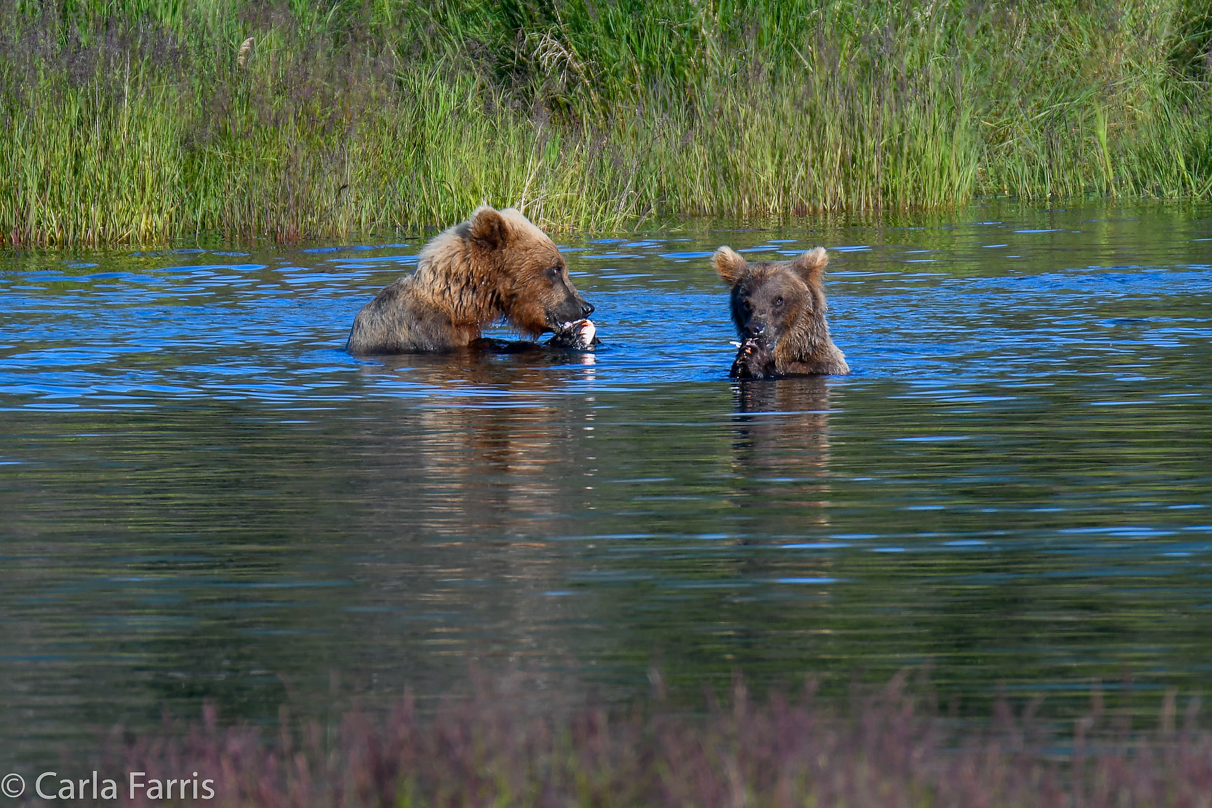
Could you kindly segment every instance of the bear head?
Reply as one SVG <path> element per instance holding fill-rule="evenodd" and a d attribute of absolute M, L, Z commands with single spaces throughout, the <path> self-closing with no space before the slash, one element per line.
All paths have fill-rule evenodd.
<path fill-rule="evenodd" d="M 584 300 L 571 282 L 565 260 L 552 240 L 522 214 L 514 209 L 497 210 L 486 206 L 477 209 L 466 225 L 465 236 L 474 254 L 471 263 L 491 268 L 495 277 L 494 294 L 498 311 L 515 327 L 525 333 L 536 336 L 547 331 L 561 331 L 567 323 L 587 318 L 594 310 L 594 306 Z"/>
<path fill-rule="evenodd" d="M 824 270 L 828 262 L 827 251 L 819 246 L 788 261 L 750 263 L 725 245 L 713 254 L 713 265 L 720 277 L 731 286 L 731 317 L 743 342 L 733 369 L 733 376 L 771 376 L 792 374 L 843 373 L 848 371 L 841 353 L 831 341 L 826 318 L 827 307 L 823 283 Z"/>

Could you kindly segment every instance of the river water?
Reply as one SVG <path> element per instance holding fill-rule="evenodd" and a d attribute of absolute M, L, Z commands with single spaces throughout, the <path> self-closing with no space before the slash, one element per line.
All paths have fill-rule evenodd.
<path fill-rule="evenodd" d="M 1092 682 L 1130 680 L 1142 711 L 1154 710 L 1164 688 L 1200 693 L 1212 662 L 1212 208 L 1156 205 L 1054 209 L 985 205 L 953 213 L 761 228 L 682 223 L 616 238 L 560 236 L 576 284 L 592 303 L 603 344 L 596 356 L 354 359 L 341 351 L 353 314 L 381 287 L 412 268 L 424 237 L 355 246 L 0 255 L 0 762 L 54 760 L 61 750 L 88 749 L 100 728 L 156 726 L 163 712 L 192 717 L 207 698 L 229 717 L 267 720 L 282 706 L 323 717 L 354 698 L 372 704 L 413 688 L 423 699 L 464 686 L 471 670 L 526 669 L 542 689 L 595 692 L 622 702 L 649 693 L 651 668 L 688 701 L 741 671 L 755 687 L 792 686 L 807 673 L 840 682 L 926 665 L 940 690 L 977 700 L 995 692 L 1084 697 Z M 725 289 L 708 262 L 720 243 L 760 260 L 828 245 L 831 327 L 853 375 L 735 385 L 726 376 L 733 352 Z"/>

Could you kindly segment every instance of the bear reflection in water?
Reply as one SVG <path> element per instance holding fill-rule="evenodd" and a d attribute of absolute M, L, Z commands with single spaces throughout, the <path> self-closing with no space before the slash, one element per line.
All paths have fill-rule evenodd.
<path fill-rule="evenodd" d="M 360 423 L 360 501 L 374 505 L 355 510 L 359 533 L 380 537 L 381 549 L 362 574 L 372 583 L 365 605 L 389 604 L 404 614 L 444 615 L 442 622 L 413 621 L 406 628 L 455 659 L 469 649 L 484 657 L 494 650 L 549 660 L 583 652 L 593 635 L 575 628 L 612 619 L 611 597 L 547 597 L 585 574 L 587 559 L 607 567 L 612 551 L 589 550 L 625 526 L 644 519 L 659 531 L 685 531 L 660 502 L 644 502 L 641 494 L 687 492 L 713 502 L 711 525 L 735 535 L 737 543 L 790 544 L 811 541 L 828 523 L 828 378 L 805 378 L 711 386 L 713 422 L 734 413 L 705 443 L 701 433 L 677 429 L 657 447 L 635 442 L 635 420 L 665 422 L 655 411 L 624 416 L 615 394 L 587 390 L 596 366 L 559 363 L 541 355 L 457 354 L 390 357 L 362 368 L 380 390 L 388 380 L 408 394 L 377 401 L 375 416 Z M 739 580 L 830 578 L 827 555 L 791 549 L 784 552 L 737 553 L 710 563 Z M 657 565 L 672 581 L 701 574 L 703 559 Z M 679 476 L 645 491 L 628 481 L 672 472 Z M 488 628 L 478 634 L 461 630 L 472 624 Z M 688 522 L 706 525 L 709 520 L 690 515 Z M 601 358 L 591 354 L 572 359 L 591 362 Z"/>
<path fill-rule="evenodd" d="M 475 345 L 457 352 L 382 357 L 379 363 L 365 366 L 362 372 L 401 387 L 409 394 L 377 422 L 375 439 L 385 441 L 380 457 L 391 458 L 391 470 L 375 473 L 375 482 L 409 494 L 404 498 L 388 496 L 383 501 L 397 501 L 402 512 L 390 524 L 410 524 L 429 535 L 502 537 L 532 535 L 556 535 L 569 530 L 596 467 L 592 431 L 596 405 L 593 392 L 574 392 L 577 386 L 594 379 L 596 357 L 593 353 L 573 354 L 545 351 L 540 346 L 504 352 L 480 350 Z"/>
<path fill-rule="evenodd" d="M 540 350 L 505 354 L 467 350 L 446 353 L 387 356 L 359 368 L 376 389 L 404 393 L 366 401 L 372 416 L 361 420 L 357 428 L 358 493 L 350 512 L 357 534 L 375 537 L 374 562 L 363 565 L 358 573 L 367 586 L 357 606 L 390 609 L 400 620 L 367 619 L 361 624 L 392 633 L 390 646 L 408 650 L 402 669 L 444 680 L 466 676 L 468 661 L 557 664 L 574 653 L 579 634 L 561 628 L 582 618 L 589 601 L 544 594 L 565 589 L 581 558 L 562 549 L 561 538 L 591 534 L 599 469 L 595 393 L 584 389 L 595 373 L 595 354 L 562 354 Z M 564 692 L 576 692 L 575 668 L 560 681 Z"/>
<path fill-rule="evenodd" d="M 831 451 L 829 435 L 830 381 L 822 375 L 772 380 L 743 379 L 735 383 L 733 389 L 737 413 L 733 444 L 734 468 L 742 484 L 752 496 L 754 506 L 763 512 L 763 531 L 784 533 L 773 526 L 775 521 L 784 525 L 786 533 L 798 541 L 804 540 L 803 525 L 828 525 L 829 485 Z M 739 502 L 743 508 L 749 497 L 743 497 Z"/>

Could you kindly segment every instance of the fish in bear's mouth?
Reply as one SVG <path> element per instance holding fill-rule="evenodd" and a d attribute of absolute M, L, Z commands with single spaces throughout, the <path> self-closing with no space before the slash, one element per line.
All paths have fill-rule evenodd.
<path fill-rule="evenodd" d="M 555 329 L 554 336 L 549 340 L 548 345 L 571 350 L 591 350 L 601 342 L 596 335 L 596 327 L 591 320 L 585 319 L 564 322 Z"/>

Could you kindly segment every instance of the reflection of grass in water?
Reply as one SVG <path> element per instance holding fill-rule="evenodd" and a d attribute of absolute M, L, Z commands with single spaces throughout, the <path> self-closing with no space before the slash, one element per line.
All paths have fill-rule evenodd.
<path fill-rule="evenodd" d="M 694 718 L 664 705 L 620 714 L 592 705 L 571 705 L 536 684 L 481 678 L 472 697 L 445 700 L 432 717 L 421 717 L 410 698 L 380 720 L 353 712 L 338 726 L 281 724 L 277 739 L 267 743 L 255 729 L 222 729 L 209 709 L 203 726 L 187 732 L 172 729 L 112 745 L 97 771 L 145 771 L 144 783 L 181 776 L 196 777 L 202 796 L 213 788 L 213 805 L 312 805 L 887 806 L 1091 806 L 1202 804 L 1210 785 L 1211 736 L 1193 729 L 1171 693 L 1164 698 L 1158 727 L 1134 732 L 1095 690 L 1089 712 L 1056 733 L 1057 726 L 1038 716 L 1039 701 L 1016 705 L 1000 700 L 990 720 L 972 722 L 944 719 L 927 698 L 913 698 L 900 675 L 878 693 L 855 691 L 849 710 L 832 709 L 809 693 L 792 703 L 775 696 L 764 702 L 751 701 L 738 681 L 728 702 Z"/>
<path fill-rule="evenodd" d="M 5 243 L 94 243 L 162 240 L 207 231 L 282 239 L 451 223 L 482 202 L 519 205 L 543 223 L 610 229 L 651 214 L 796 215 L 814 211 L 952 206 L 980 193 L 1054 199 L 1088 194 L 1206 196 L 1212 191 L 1212 112 L 1209 108 L 1207 9 L 1187 0 L 1107 5 L 1063 2 L 1046 6 L 837 2 L 810 7 L 774 2 L 515 3 L 437 2 L 424 6 L 387 1 L 262 7 L 226 0 L 117 2 L 0 0 L 7 31 L 0 34 L 0 177 L 0 238 Z"/>

